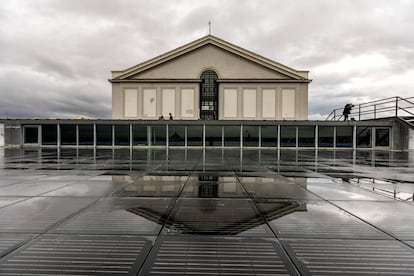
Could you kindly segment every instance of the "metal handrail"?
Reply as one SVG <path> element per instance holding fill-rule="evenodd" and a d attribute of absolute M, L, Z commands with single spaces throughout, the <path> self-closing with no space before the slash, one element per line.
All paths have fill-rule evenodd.
<path fill-rule="evenodd" d="M 414 97 L 403 98 L 398 96 L 377 100 L 376 100 L 354 106 L 352 113 L 359 120 L 364 119 L 374 119 L 388 117 L 414 116 L 414 111 L 411 110 L 414 109 Z M 327 116 L 326 120 L 341 120 L 343 117 L 343 113 L 342 115 L 343 108 L 336 108 Z"/>

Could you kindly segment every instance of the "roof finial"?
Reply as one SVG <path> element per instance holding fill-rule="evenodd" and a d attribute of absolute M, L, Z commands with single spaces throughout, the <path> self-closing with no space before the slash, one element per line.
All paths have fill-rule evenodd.
<path fill-rule="evenodd" d="M 209 35 L 211 35 L 211 21 L 208 22 L 209 26 Z"/>

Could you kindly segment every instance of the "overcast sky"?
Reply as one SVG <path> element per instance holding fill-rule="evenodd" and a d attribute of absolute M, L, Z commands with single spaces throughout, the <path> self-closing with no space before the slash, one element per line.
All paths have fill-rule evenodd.
<path fill-rule="evenodd" d="M 71 118 L 75 115 L 83 115 L 93 118 L 111 118 L 111 86 L 108 81 L 111 70 L 121 70 L 164 53 L 208 34 L 208 20 L 212 21 L 212 34 L 229 42 L 296 69 L 310 71 L 309 114 L 311 119 L 317 119 L 348 102 L 358 103 L 393 96 L 414 97 L 414 1 L 383 0 L 299 0 L 291 1 L 271 0 L 267 1 L 219 0 L 199 1 L 191 0 L 159 1 L 143 0 L 15 0 L 3 1 L 0 7 L 0 117 L 22 117 Z"/>

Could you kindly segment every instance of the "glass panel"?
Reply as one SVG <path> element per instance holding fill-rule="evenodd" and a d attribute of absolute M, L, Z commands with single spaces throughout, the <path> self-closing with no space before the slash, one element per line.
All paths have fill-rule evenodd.
<path fill-rule="evenodd" d="M 372 147 L 372 142 L 371 144 L 372 139 L 371 132 L 372 127 L 357 127 L 356 130 L 356 139 L 357 147 Z"/>
<path fill-rule="evenodd" d="M 76 125 L 67 125 L 63 124 L 61 125 L 60 126 L 60 133 L 61 145 L 76 145 Z"/>
<path fill-rule="evenodd" d="M 336 127 L 336 147 L 352 147 L 353 145 L 353 127 Z"/>
<path fill-rule="evenodd" d="M 275 126 L 261 126 L 261 146 L 264 147 L 277 147 L 277 127 Z"/>
<path fill-rule="evenodd" d="M 280 145 L 282 147 L 296 147 L 296 127 L 292 126 L 281 126 L 281 131 L 280 140 L 281 138 Z"/>
<path fill-rule="evenodd" d="M 93 145 L 94 141 L 94 135 L 93 131 L 94 131 L 93 125 L 78 125 L 79 139 L 79 145 Z"/>
<path fill-rule="evenodd" d="M 128 125 L 115 125 L 115 145 L 125 146 L 129 146 L 130 144 L 130 126 Z"/>
<path fill-rule="evenodd" d="M 375 131 L 375 145 L 379 147 L 389 147 L 390 143 L 389 144 L 390 138 L 389 140 L 390 134 L 390 129 L 388 128 L 382 128 L 384 129 L 377 128 Z"/>
<path fill-rule="evenodd" d="M 334 127 L 330 126 L 319 126 L 318 129 L 318 146 L 321 147 L 333 147 L 334 143 Z"/>
<path fill-rule="evenodd" d="M 168 129 L 169 133 L 169 145 L 174 146 L 184 146 L 185 144 L 185 126 L 175 126 L 169 125 Z"/>
<path fill-rule="evenodd" d="M 224 146 L 240 146 L 240 126 L 224 126 Z"/>
<path fill-rule="evenodd" d="M 298 146 L 301 147 L 314 147 L 315 145 L 315 127 L 313 126 L 302 126 L 298 127 Z"/>
<path fill-rule="evenodd" d="M 108 145 L 108 146 L 112 145 L 112 125 L 96 125 L 96 144 L 99 145 Z"/>
<path fill-rule="evenodd" d="M 42 125 L 42 145 L 57 145 L 57 126 L 56 124 L 53 124 L 49 125 Z"/>
<path fill-rule="evenodd" d="M 201 126 L 187 126 L 187 145 L 190 146 L 202 146 L 203 144 L 203 127 Z"/>
<path fill-rule="evenodd" d="M 222 146 L 222 126 L 206 126 L 205 129 L 205 142 L 206 146 Z"/>
<path fill-rule="evenodd" d="M 165 125 L 162 125 L 158 126 L 151 126 L 151 145 L 166 145 L 166 127 Z"/>
<path fill-rule="evenodd" d="M 24 144 L 37 144 L 39 143 L 38 138 L 39 130 L 38 126 L 24 126 Z"/>
<path fill-rule="evenodd" d="M 147 128 L 147 126 L 135 125 L 133 125 L 133 145 L 148 145 Z"/>
<path fill-rule="evenodd" d="M 243 126 L 243 146 L 248 147 L 258 147 L 259 145 L 259 126 Z"/>

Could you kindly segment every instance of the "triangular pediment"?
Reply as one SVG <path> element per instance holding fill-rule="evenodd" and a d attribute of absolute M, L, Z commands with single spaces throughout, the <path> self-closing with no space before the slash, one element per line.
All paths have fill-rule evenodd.
<path fill-rule="evenodd" d="M 150 79 L 198 79 L 202 71 L 209 69 L 215 70 L 221 79 L 259 79 L 268 80 L 266 79 L 297 81 L 309 81 L 307 77 L 308 71 L 298 71 L 268 59 L 210 35 L 142 63 L 129 68 L 123 71 L 113 71 L 113 77 L 111 81 Z"/>

